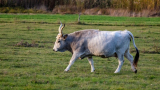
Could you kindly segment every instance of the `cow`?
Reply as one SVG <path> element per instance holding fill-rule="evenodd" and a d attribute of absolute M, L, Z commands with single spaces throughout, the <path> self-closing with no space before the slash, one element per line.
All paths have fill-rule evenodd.
<path fill-rule="evenodd" d="M 86 57 L 88 58 L 89 63 L 91 66 L 91 72 L 93 72 L 95 71 L 94 64 L 92 57 L 93 56 L 98 56 L 104 58 L 114 57 L 118 58 L 119 65 L 118 66 L 114 73 L 119 73 L 123 64 L 124 60 L 124 56 L 125 57 L 129 60 L 131 65 L 131 70 L 132 68 L 133 72 L 137 73 L 137 69 L 136 69 L 139 58 L 139 51 L 135 44 L 133 34 L 129 31 L 126 30 L 122 31 L 101 31 L 93 29 L 89 29 L 77 31 L 69 34 L 63 34 L 62 31 L 65 26 L 65 23 L 64 26 L 61 22 L 61 24 L 59 27 L 59 32 L 56 38 L 55 45 L 54 43 L 53 51 L 58 51 L 63 52 L 67 50 L 72 53 L 72 56 L 69 62 L 69 64 L 64 71 L 69 71 L 69 70 L 71 66 L 78 58 L 82 59 Z M 129 48 L 131 39 L 132 37 L 133 44 L 136 50 L 136 53 L 135 58 L 133 61 L 133 57 L 129 52 Z"/>

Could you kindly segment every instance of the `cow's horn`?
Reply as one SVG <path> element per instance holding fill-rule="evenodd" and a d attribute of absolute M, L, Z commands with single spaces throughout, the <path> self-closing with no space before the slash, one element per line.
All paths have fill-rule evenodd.
<path fill-rule="evenodd" d="M 59 34 L 62 34 L 61 28 L 62 26 L 62 22 L 61 25 L 59 27 Z"/>
<path fill-rule="evenodd" d="M 65 26 L 65 25 L 66 24 L 62 25 L 62 22 L 61 25 L 59 27 L 59 34 L 62 35 L 63 35 L 62 31 Z"/>

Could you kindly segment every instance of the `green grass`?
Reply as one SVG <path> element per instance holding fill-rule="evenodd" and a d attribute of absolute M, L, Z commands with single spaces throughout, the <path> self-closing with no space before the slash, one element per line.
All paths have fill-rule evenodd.
<path fill-rule="evenodd" d="M 81 15 L 80 20 L 81 23 L 84 24 L 93 24 L 97 25 L 114 26 L 160 26 L 160 18 L 158 17 L 127 17 L 116 17 L 101 15 Z M 25 14 L 21 15 L 23 14 L 1 14 L 0 17 L 0 22 L 6 23 L 10 22 L 11 23 L 15 22 L 26 23 L 48 23 L 52 24 L 55 23 L 59 23 L 60 21 L 64 23 L 77 23 L 78 21 L 78 15 L 74 14 L 75 15 L 70 15 L 68 14 L 64 15 L 54 14 L 56 15 L 50 14 L 32 14 L 34 15 Z"/>
<path fill-rule="evenodd" d="M 87 23 L 86 25 L 72 24 L 77 22 L 77 15 L 18 15 L 2 14 L 0 17 L 0 86 L 0 90 L 20 90 L 24 89 L 33 90 L 37 89 L 46 90 L 59 90 L 63 89 L 68 90 L 75 90 L 79 89 L 84 90 L 104 90 L 108 89 L 115 90 L 141 90 L 139 89 L 148 90 L 155 90 L 160 88 L 160 64 L 159 60 L 160 56 L 160 40 L 159 33 L 160 35 L 158 17 L 154 18 L 139 18 L 121 17 L 99 16 L 88 16 L 86 15 L 82 16 L 82 22 Z M 87 29 L 96 29 L 113 31 L 116 30 L 122 30 L 127 29 L 132 32 L 135 38 L 136 45 L 140 51 L 140 58 L 138 64 L 138 73 L 134 74 L 131 70 L 130 62 L 126 59 L 119 74 L 114 74 L 114 72 L 118 66 L 118 62 L 116 58 L 112 58 L 106 59 L 98 57 L 94 57 L 95 67 L 96 71 L 93 73 L 90 72 L 90 66 L 86 58 L 82 60 L 78 60 L 74 63 L 69 72 L 64 72 L 64 70 L 67 66 L 70 59 L 72 55 L 68 52 L 60 53 L 62 52 L 53 52 L 53 43 L 58 32 L 59 24 L 53 24 L 61 21 L 66 23 L 66 26 L 63 31 L 65 33 L 70 33 L 78 30 Z M 31 44 L 33 42 L 39 45 L 36 47 L 22 47 L 16 46 L 16 44 L 22 40 Z M 147 22 L 146 26 L 131 26 L 128 23 L 128 19 L 129 21 L 138 23 L 141 22 Z M 131 42 L 131 54 L 135 57 L 135 50 Z M 123 25 L 115 25 L 115 22 L 123 23 L 124 22 L 130 26 Z M 113 26 L 105 26 L 106 22 L 113 23 Z M 34 23 L 36 22 L 48 22 L 46 23 Z M 28 23 L 21 22 L 23 21 L 28 22 Z M 96 24 L 92 23 L 95 22 Z M 17 20 L 14 19 L 17 18 Z"/>

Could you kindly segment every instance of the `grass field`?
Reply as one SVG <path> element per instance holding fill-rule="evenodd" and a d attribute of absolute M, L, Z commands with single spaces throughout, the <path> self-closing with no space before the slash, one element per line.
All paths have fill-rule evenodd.
<path fill-rule="evenodd" d="M 62 90 L 114 90 L 156 90 L 160 88 L 160 36 L 160 18 L 157 17 L 153 18 L 147 18 L 119 17 L 101 16 L 97 16 L 81 15 L 81 24 L 77 24 L 78 15 L 46 15 L 42 14 L 36 15 L 21 15 L 1 14 L 0 17 L 0 90 L 21 90 L 25 89 L 32 90 Z M 122 30 L 126 29 L 132 32 L 135 38 L 136 45 L 140 51 L 140 58 L 138 64 L 138 73 L 134 74 L 131 69 L 130 62 L 126 59 L 119 74 L 114 74 L 114 72 L 118 66 L 118 62 L 116 58 L 112 58 L 106 59 L 98 57 L 93 57 L 95 63 L 95 67 L 96 71 L 93 73 L 90 72 L 90 66 L 86 58 L 82 60 L 77 60 L 71 68 L 69 72 L 64 72 L 72 55 L 68 52 L 61 53 L 59 52 L 53 52 L 52 48 L 58 32 L 59 22 L 60 21 L 67 24 L 63 31 L 65 33 L 70 33 L 78 30 L 87 29 L 96 29 L 112 31 L 118 30 Z M 130 48 L 132 56 L 135 56 L 135 50 L 132 43 Z M 26 45 L 22 45 L 22 43 Z"/>
<path fill-rule="evenodd" d="M 158 17 L 140 17 L 116 17 L 101 15 L 97 16 L 93 15 L 81 15 L 80 18 L 81 23 L 84 24 L 93 24 L 97 25 L 114 26 L 147 26 L 160 26 L 160 18 Z M 50 24 L 56 24 L 60 22 L 60 21 L 64 23 L 77 23 L 78 21 L 78 15 L 71 15 L 65 14 L 67 15 L 63 15 L 55 14 L 57 15 L 47 14 L 49 15 L 41 14 L 36 15 L 22 14 L 17 15 L 13 14 L 1 14 L 0 17 L 0 22 L 3 23 L 17 23 L 15 22 L 24 23 L 38 23 L 45 24 L 43 23 Z"/>

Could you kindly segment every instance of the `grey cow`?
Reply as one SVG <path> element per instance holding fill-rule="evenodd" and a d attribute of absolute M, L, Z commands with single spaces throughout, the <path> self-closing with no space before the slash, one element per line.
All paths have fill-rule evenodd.
<path fill-rule="evenodd" d="M 83 58 L 87 57 L 89 62 L 91 66 L 91 72 L 94 72 L 94 63 L 92 57 L 93 56 L 99 56 L 103 58 L 113 57 L 117 57 L 119 62 L 119 64 L 115 72 L 113 73 L 117 73 L 120 72 L 122 66 L 124 61 L 124 56 L 130 61 L 131 67 L 134 72 L 137 73 L 137 71 L 136 69 L 139 57 L 139 52 L 135 44 L 133 35 L 130 31 L 124 30 L 126 31 L 105 31 L 93 30 L 95 29 L 77 31 L 69 34 L 65 34 L 65 36 L 62 32 L 63 27 L 66 26 L 61 24 L 59 28 L 59 34 L 57 35 L 55 43 L 53 49 L 54 51 L 58 51 L 63 52 L 67 50 L 71 52 L 72 54 L 69 64 L 65 70 L 65 71 L 69 71 L 70 68 L 73 63 L 79 58 L 83 59 Z M 133 44 L 137 52 L 133 61 L 133 57 L 129 52 L 129 48 L 131 39 L 132 37 Z"/>

